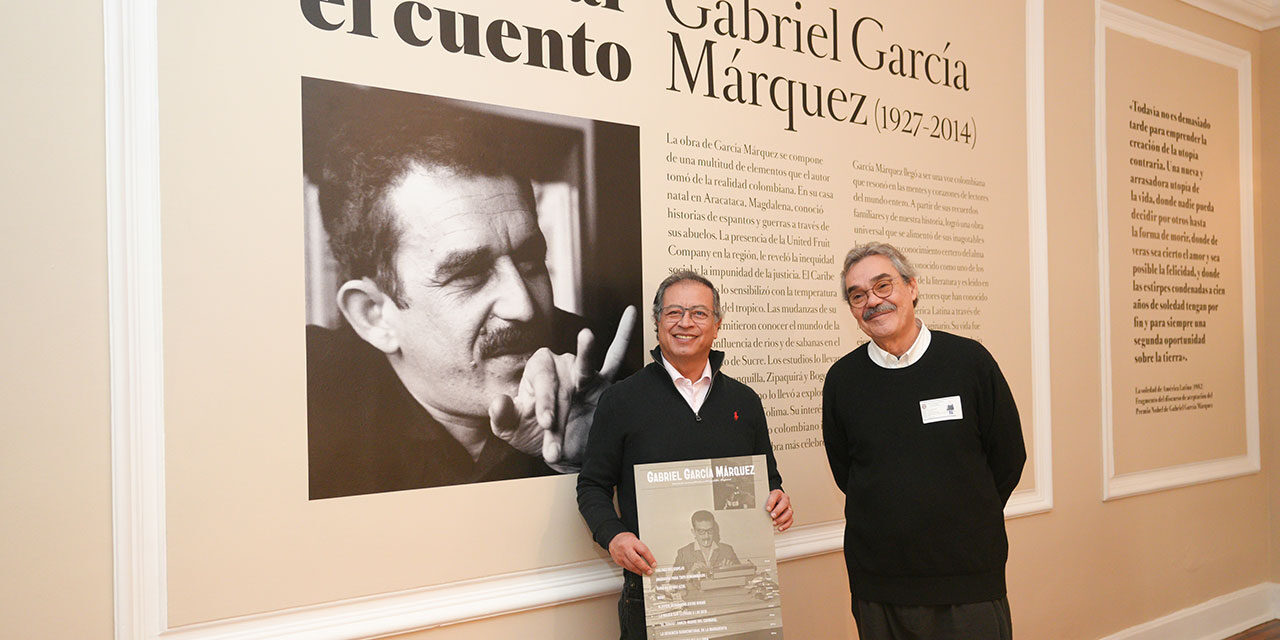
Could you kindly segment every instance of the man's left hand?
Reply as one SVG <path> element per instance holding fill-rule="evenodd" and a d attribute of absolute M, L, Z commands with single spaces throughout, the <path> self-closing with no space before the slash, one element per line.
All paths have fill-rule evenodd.
<path fill-rule="evenodd" d="M 493 433 L 527 455 L 540 455 L 549 466 L 563 473 L 576 472 L 580 467 L 596 405 L 601 394 L 613 381 L 621 366 L 637 317 L 636 307 L 628 306 L 623 312 L 614 338 L 598 371 L 592 368 L 587 356 L 594 343 L 594 335 L 586 328 L 579 333 L 577 354 L 555 354 L 545 347 L 535 352 L 526 365 L 515 398 L 503 395 L 490 404 L 489 411 Z"/>
<path fill-rule="evenodd" d="M 776 530 L 780 532 L 787 530 L 792 524 L 794 515 L 790 500 L 786 493 L 779 489 L 771 491 L 765 504 L 765 509 L 769 512 Z"/>

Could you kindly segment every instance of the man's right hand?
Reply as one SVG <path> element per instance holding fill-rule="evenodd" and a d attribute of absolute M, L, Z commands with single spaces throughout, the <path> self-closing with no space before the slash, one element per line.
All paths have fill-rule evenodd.
<path fill-rule="evenodd" d="M 527 363 L 515 397 L 500 395 L 489 404 L 489 416 L 493 433 L 527 455 L 542 457 L 549 466 L 561 473 L 573 473 L 580 469 L 596 405 L 603 391 L 611 384 L 621 368 L 638 313 L 634 306 L 628 306 L 623 312 L 614 338 L 599 370 L 594 370 L 588 359 L 594 340 L 592 332 L 585 328 L 579 333 L 577 353 L 554 354 L 549 348 L 543 347 L 536 351 Z"/>
<path fill-rule="evenodd" d="M 621 567 L 639 575 L 651 575 L 656 561 L 648 547 L 634 534 L 630 532 L 623 532 L 616 535 L 609 543 L 608 549 L 613 561 Z"/>

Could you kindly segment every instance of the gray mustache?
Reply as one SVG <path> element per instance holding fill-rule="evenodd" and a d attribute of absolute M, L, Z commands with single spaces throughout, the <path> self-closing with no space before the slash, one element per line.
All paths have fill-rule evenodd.
<path fill-rule="evenodd" d="M 862 315 L 862 319 L 865 321 L 870 319 L 875 314 L 885 311 L 892 311 L 897 309 L 896 305 L 886 301 L 874 307 L 869 307 L 865 309 Z"/>
<path fill-rule="evenodd" d="M 525 324 L 504 326 L 488 331 L 479 337 L 479 352 L 481 357 L 488 358 L 511 354 L 529 353 L 547 344 L 546 331 L 540 326 Z"/>

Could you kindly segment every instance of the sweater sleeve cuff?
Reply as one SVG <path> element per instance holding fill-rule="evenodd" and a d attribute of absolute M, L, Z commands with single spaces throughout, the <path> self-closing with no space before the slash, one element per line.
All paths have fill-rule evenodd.
<path fill-rule="evenodd" d="M 607 551 L 610 543 L 614 537 L 627 530 L 619 518 L 608 521 L 604 522 L 594 534 L 594 539 L 601 547 Z"/>

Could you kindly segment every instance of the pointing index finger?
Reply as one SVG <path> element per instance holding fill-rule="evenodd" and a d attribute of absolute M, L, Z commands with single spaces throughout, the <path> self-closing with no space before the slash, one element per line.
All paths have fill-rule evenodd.
<path fill-rule="evenodd" d="M 628 305 L 622 314 L 620 318 L 617 330 L 603 361 L 600 371 L 600 376 L 608 380 L 613 380 L 621 366 L 633 331 L 637 320 L 638 312 L 634 305 Z"/>
<path fill-rule="evenodd" d="M 583 328 L 578 334 L 577 339 L 577 347 L 575 365 L 575 385 L 579 385 L 584 381 L 589 379 L 594 375 L 590 363 L 589 355 L 594 343 L 594 335 L 590 329 Z"/>

